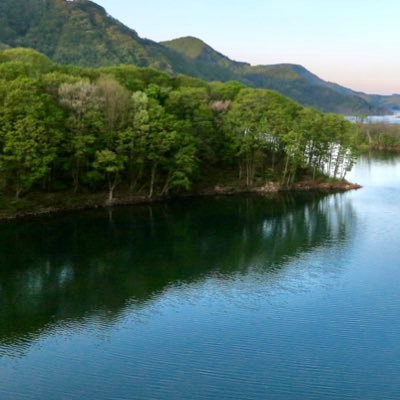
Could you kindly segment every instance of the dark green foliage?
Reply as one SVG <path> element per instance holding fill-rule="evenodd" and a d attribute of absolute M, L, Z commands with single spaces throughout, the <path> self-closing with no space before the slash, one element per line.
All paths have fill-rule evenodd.
<path fill-rule="evenodd" d="M 0 89 L 1 93 L 0 132 L 1 141 L 0 168 L 5 184 L 14 191 L 16 198 L 19 198 L 20 194 L 31 189 L 34 184 L 48 175 L 51 169 L 51 165 L 55 161 L 62 134 L 59 127 L 62 118 L 61 113 L 54 104 L 49 96 L 41 90 L 38 81 L 23 76 L 15 79 L 1 82 Z"/>

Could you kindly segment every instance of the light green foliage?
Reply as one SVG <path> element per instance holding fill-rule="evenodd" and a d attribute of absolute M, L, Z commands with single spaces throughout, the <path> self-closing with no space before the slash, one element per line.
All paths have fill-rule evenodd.
<path fill-rule="evenodd" d="M 102 170 L 106 173 L 111 175 L 112 174 L 116 174 L 124 169 L 124 158 L 119 156 L 111 150 L 104 150 L 96 152 L 96 159 L 94 163 L 95 168 Z"/>
<path fill-rule="evenodd" d="M 118 145 L 119 151 L 127 157 L 128 169 L 128 175 L 130 190 L 134 191 L 143 175 L 146 162 L 146 150 L 149 127 L 149 123 L 150 117 L 148 108 L 149 106 L 149 99 L 146 93 L 138 91 L 133 93 L 131 99 L 131 111 L 130 120 L 127 125 L 126 129 L 119 131 L 118 140 Z"/>
<path fill-rule="evenodd" d="M 354 162 L 353 156 L 355 139 L 353 125 L 346 121 L 342 117 L 332 114 L 324 115 L 314 110 L 303 108 L 271 91 L 245 89 L 241 91 L 232 104 L 225 118 L 225 130 L 232 135 L 235 153 L 238 158 L 239 170 L 239 176 L 245 175 L 247 185 L 252 185 L 256 175 L 265 176 L 265 160 L 269 158 L 273 171 L 277 160 L 284 158 L 282 169 L 281 180 L 283 184 L 290 185 L 296 180 L 298 172 L 308 168 L 312 169 L 314 179 L 318 170 L 335 177 L 344 176 Z"/>
<path fill-rule="evenodd" d="M 354 161 L 353 150 L 356 136 L 352 125 L 337 115 L 327 115 L 305 108 L 273 91 L 248 88 L 237 82 L 207 84 L 197 79 L 182 76 L 172 77 L 154 70 L 126 66 L 94 69 L 55 65 L 36 53 L 13 50 L 0 60 L 0 168 L 3 192 L 14 192 L 16 197 L 31 191 L 66 189 L 85 192 L 108 189 L 108 202 L 114 202 L 117 188 L 153 197 L 189 190 L 197 184 L 216 184 L 214 174 L 221 176 L 238 168 L 237 182 L 246 185 L 262 184 L 272 179 L 289 185 L 305 176 L 309 178 L 323 172 L 335 177 L 343 177 Z"/>
<path fill-rule="evenodd" d="M 104 149 L 106 150 L 97 151 L 93 165 L 95 169 L 99 170 L 101 173 L 105 174 L 108 182 L 109 190 L 109 202 L 113 202 L 113 194 L 116 187 L 119 182 L 119 175 L 125 169 L 126 158 L 108 149 Z"/>
<path fill-rule="evenodd" d="M 209 85 L 212 99 L 215 100 L 226 101 L 230 101 L 234 100 L 241 90 L 246 88 L 245 84 L 235 81 L 231 81 L 226 83 L 218 82 L 211 82 Z"/>
<path fill-rule="evenodd" d="M 95 100 L 100 111 L 100 113 L 104 121 L 104 133 L 103 140 L 106 145 L 113 146 L 115 145 L 116 139 L 120 130 L 125 128 L 128 124 L 131 104 L 131 97 L 129 91 L 120 84 L 111 76 L 101 76 L 95 84 Z"/>
<path fill-rule="evenodd" d="M 67 160 L 67 168 L 71 173 L 75 192 L 79 189 L 80 182 L 82 173 L 86 170 L 90 164 L 90 158 L 94 153 L 94 147 L 97 137 L 96 133 L 101 129 L 102 121 L 100 112 L 101 106 L 96 85 L 84 80 L 73 83 L 65 83 L 60 86 L 58 95 L 60 104 L 66 107 L 70 112 L 66 122 L 68 130 L 65 140 L 66 151 L 71 156 Z"/>
<path fill-rule="evenodd" d="M 151 117 L 149 123 L 149 129 L 146 144 L 146 157 L 150 166 L 150 186 L 149 197 L 152 197 L 154 193 L 154 186 L 159 172 L 166 176 L 163 188 L 161 194 L 167 194 L 171 188 L 178 188 L 182 187 L 188 189 L 191 184 L 190 178 L 196 163 L 195 157 L 196 145 L 194 140 L 190 131 L 190 126 L 184 121 L 180 121 L 171 114 L 169 114 L 159 105 L 154 102 L 149 102 L 149 113 Z"/>
<path fill-rule="evenodd" d="M 275 93 L 262 90 L 245 89 L 239 93 L 226 116 L 225 121 L 225 130 L 232 135 L 232 143 L 234 147 L 235 154 L 239 160 L 239 176 L 245 175 L 247 185 L 252 185 L 255 177 L 258 161 L 261 161 L 268 151 L 273 153 L 278 151 L 280 138 L 274 131 L 273 127 L 278 121 L 270 116 L 277 107 Z M 279 135 L 283 132 L 279 130 Z"/>
<path fill-rule="evenodd" d="M 283 135 L 282 140 L 284 144 L 284 149 L 286 156 L 286 160 L 284 172 L 282 178 L 284 183 L 290 184 L 294 182 L 297 170 L 301 167 L 305 165 L 305 157 L 304 157 L 306 145 L 303 134 L 301 132 L 293 130 Z"/>
<path fill-rule="evenodd" d="M 30 65 L 31 70 L 38 70 L 42 73 L 52 68 L 53 64 L 48 57 L 36 51 L 31 49 L 21 48 L 14 48 L 12 49 L 8 49 L 2 52 L 2 62 L 19 62 Z"/>
<path fill-rule="evenodd" d="M 170 93 L 169 97 L 166 103 L 166 110 L 170 113 L 176 116 L 179 120 L 186 121 L 186 130 L 194 137 L 198 138 L 199 142 L 199 155 L 206 160 L 215 160 L 215 148 L 214 144 L 216 138 L 214 126 L 214 114 L 210 104 L 209 94 L 206 88 L 183 87 Z"/>

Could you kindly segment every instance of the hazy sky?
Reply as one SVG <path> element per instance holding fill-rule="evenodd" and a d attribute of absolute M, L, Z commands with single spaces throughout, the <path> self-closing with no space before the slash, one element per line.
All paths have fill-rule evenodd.
<path fill-rule="evenodd" d="M 110 14 L 138 32 L 140 36 L 159 41 L 190 35 L 200 38 L 217 50 L 233 59 L 254 64 L 293 63 L 301 64 L 324 79 L 336 82 L 354 89 L 377 93 L 400 93 L 400 0 L 190 0 L 94 0 L 99 4 L 103 5 Z"/>

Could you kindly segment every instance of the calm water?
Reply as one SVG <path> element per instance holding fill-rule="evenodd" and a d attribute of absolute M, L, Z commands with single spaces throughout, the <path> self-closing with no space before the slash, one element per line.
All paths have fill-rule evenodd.
<path fill-rule="evenodd" d="M 162 205 L 93 212 L 0 225 L 0 400 L 113 399 L 117 400 L 224 399 L 400 399 L 400 158 L 387 157 L 373 160 L 362 159 L 350 179 L 366 185 L 363 190 L 339 195 L 322 196 L 308 195 L 275 198 L 245 197 L 180 201 Z"/>
<path fill-rule="evenodd" d="M 366 117 L 365 122 L 378 123 L 383 123 L 391 125 L 400 125 L 400 114 L 395 114 L 397 115 L 392 115 L 374 116 L 370 116 Z M 347 119 L 354 122 L 359 120 L 359 117 L 349 116 L 351 117 L 347 117 Z"/>

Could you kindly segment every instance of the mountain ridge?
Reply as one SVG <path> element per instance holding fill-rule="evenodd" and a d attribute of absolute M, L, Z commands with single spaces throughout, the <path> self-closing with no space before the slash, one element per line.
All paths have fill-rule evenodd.
<path fill-rule="evenodd" d="M 333 96 L 336 101 L 342 101 L 346 104 L 349 96 L 358 100 L 360 98 L 368 103 L 370 108 L 379 113 L 385 110 L 381 108 L 400 108 L 400 96 L 395 94 L 391 95 L 387 95 L 369 94 L 348 88 L 334 82 L 326 81 L 307 69 L 301 64 L 288 63 L 252 65 L 248 63 L 239 61 L 235 61 L 215 50 L 206 43 L 199 39 L 192 36 L 187 36 L 172 40 L 160 42 L 162 44 L 173 49 L 182 54 L 188 56 L 187 50 L 190 41 L 203 43 L 208 52 L 212 49 L 217 55 L 221 55 L 226 59 L 232 62 L 237 67 L 242 65 L 246 69 L 243 79 L 238 80 L 242 82 L 257 87 L 252 81 L 246 78 L 249 74 L 260 73 L 277 75 L 286 81 L 291 80 L 297 80 L 301 78 L 313 85 L 334 91 L 338 95 L 347 97 L 343 99 L 337 96 Z M 306 105 L 316 106 L 312 101 L 305 102 L 302 95 L 298 96 L 290 90 L 280 89 L 277 84 L 270 82 L 261 86 L 265 88 L 277 90 L 286 95 Z M 319 94 L 324 96 L 327 93 L 323 91 Z M 368 107 L 368 105 L 360 103 L 361 106 Z M 314 89 L 313 93 L 318 95 Z M 329 109 L 321 111 L 331 111 Z M 197 58 L 199 62 L 200 57 Z"/>
<path fill-rule="evenodd" d="M 384 108 L 392 107 L 391 101 L 400 103 L 400 98 L 361 94 L 350 89 L 323 80 L 299 64 L 283 64 L 253 66 L 245 62 L 235 61 L 217 51 L 200 39 L 190 36 L 158 43 L 149 39 L 141 38 L 136 31 L 109 15 L 103 7 L 89 0 L 0 0 L 0 50 L 9 47 L 26 47 L 35 49 L 44 54 L 57 63 L 93 67 L 130 64 L 142 67 L 149 67 L 173 74 L 183 74 L 210 81 L 238 81 L 252 87 L 276 90 L 306 106 L 314 107 L 322 111 L 346 114 L 365 114 L 383 112 Z"/>

